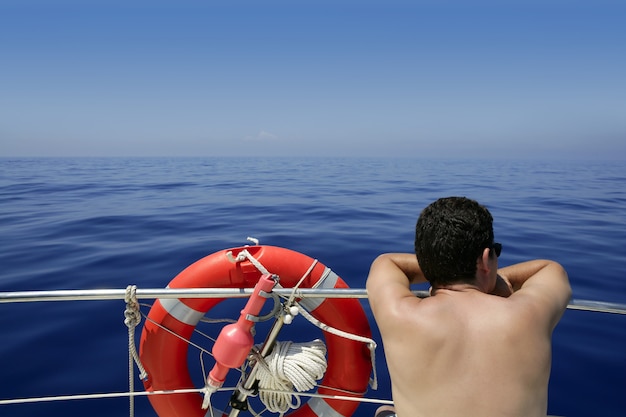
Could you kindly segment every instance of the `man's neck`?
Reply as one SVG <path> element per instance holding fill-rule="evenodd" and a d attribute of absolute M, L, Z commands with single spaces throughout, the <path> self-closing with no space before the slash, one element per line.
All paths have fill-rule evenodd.
<path fill-rule="evenodd" d="M 450 284 L 441 285 L 432 288 L 431 293 L 433 295 L 440 291 L 466 292 L 471 291 L 477 291 L 485 293 L 486 291 L 477 283 L 454 283 Z"/>

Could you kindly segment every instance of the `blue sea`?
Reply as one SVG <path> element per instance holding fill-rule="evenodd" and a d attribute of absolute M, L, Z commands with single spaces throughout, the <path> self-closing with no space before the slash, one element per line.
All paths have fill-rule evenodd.
<path fill-rule="evenodd" d="M 537 257 L 552 259 L 566 266 L 576 299 L 626 303 L 626 161 L 421 160 L 417 159 L 301 158 L 0 158 L 0 291 L 123 288 L 132 283 L 140 288 L 161 288 L 188 265 L 206 255 L 222 249 L 246 244 L 249 235 L 265 244 L 285 247 L 307 254 L 333 269 L 352 287 L 363 288 L 371 261 L 381 252 L 412 251 L 414 223 L 420 211 L 435 198 L 462 194 L 485 204 L 494 215 L 496 239 L 503 243 L 501 266 Z M 123 300 L 0 304 L 0 399 L 126 391 L 128 387 L 127 330 L 123 322 Z M 549 414 L 564 416 L 626 416 L 626 315 L 568 310 L 554 333 L 553 364 L 549 396 Z M 128 398 L 0 406 L 1 416 L 81 415 L 98 416 L 128 415 Z M 367 396 L 390 399 L 390 384 L 381 347 L 377 357 L 380 388 Z M 135 399 L 135 415 L 155 416 L 146 398 Z M 366 301 L 361 300 L 376 339 L 381 339 Z M 372 416 L 376 405 L 362 405 L 355 415 Z"/>

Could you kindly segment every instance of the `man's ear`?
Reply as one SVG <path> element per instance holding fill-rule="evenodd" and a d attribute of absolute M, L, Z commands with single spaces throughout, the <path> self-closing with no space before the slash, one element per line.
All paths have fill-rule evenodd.
<path fill-rule="evenodd" d="M 489 260 L 490 250 L 489 248 L 485 248 L 482 253 L 480 257 L 477 260 L 477 273 L 480 273 L 487 274 L 490 272 L 491 268 Z"/>

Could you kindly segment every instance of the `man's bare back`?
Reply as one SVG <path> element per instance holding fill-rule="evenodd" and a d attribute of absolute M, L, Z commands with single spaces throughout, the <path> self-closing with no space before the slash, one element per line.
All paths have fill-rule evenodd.
<path fill-rule="evenodd" d="M 419 299 L 410 292 L 410 283 L 427 282 L 415 254 L 383 254 L 373 262 L 367 284 L 369 301 L 382 336 L 386 358 L 392 382 L 392 394 L 398 417 L 510 416 L 514 417 L 547 416 L 547 391 L 551 361 L 551 335 L 569 300 L 571 292 L 565 271 L 555 262 L 543 260 L 532 261 L 498 269 L 496 256 L 490 256 L 488 247 L 477 260 L 476 279 L 468 283 L 460 282 L 433 287 L 431 298 Z"/>
<path fill-rule="evenodd" d="M 415 416 L 416 408 L 426 416 L 545 416 L 547 387 L 550 365 L 550 342 L 548 333 L 538 329 L 520 329 L 520 327 L 532 327 L 532 319 L 524 314 L 514 317 L 505 300 L 477 292 L 439 291 L 435 296 L 407 308 L 407 317 L 398 321 L 398 328 L 386 331 L 385 351 L 390 372 L 394 377 L 394 401 L 399 415 Z M 522 358 L 520 352 L 527 352 Z"/>

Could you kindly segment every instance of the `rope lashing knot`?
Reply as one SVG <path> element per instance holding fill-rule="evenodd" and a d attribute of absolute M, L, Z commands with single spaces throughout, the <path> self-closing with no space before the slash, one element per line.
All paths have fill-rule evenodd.
<path fill-rule="evenodd" d="M 264 358 L 259 358 L 259 365 L 257 374 L 259 393 L 259 398 L 270 412 L 283 414 L 289 410 L 299 408 L 301 404 L 299 396 L 294 394 L 293 390 L 300 392 L 308 391 L 316 386 L 316 381 L 322 378 L 327 369 L 326 354 L 326 347 L 321 340 L 317 339 L 307 343 L 296 343 L 288 341 L 282 342 L 277 341 L 271 353 Z"/>
<path fill-rule="evenodd" d="M 124 322 L 127 327 L 134 329 L 141 321 L 141 314 L 139 310 L 139 305 L 136 296 L 136 286 L 132 285 L 129 285 L 126 290 L 125 298 L 126 306 L 124 313 L 125 318 Z"/>
<path fill-rule="evenodd" d="M 128 329 L 128 340 L 129 354 L 136 364 L 140 372 L 139 376 L 143 381 L 147 380 L 148 375 L 140 361 L 136 348 L 135 341 L 135 327 L 141 323 L 141 314 L 138 301 L 136 295 L 136 285 L 129 285 L 126 289 L 125 297 L 126 307 L 124 314 L 125 318 L 124 322 Z M 131 369 L 132 367 L 132 361 L 131 363 Z"/>

